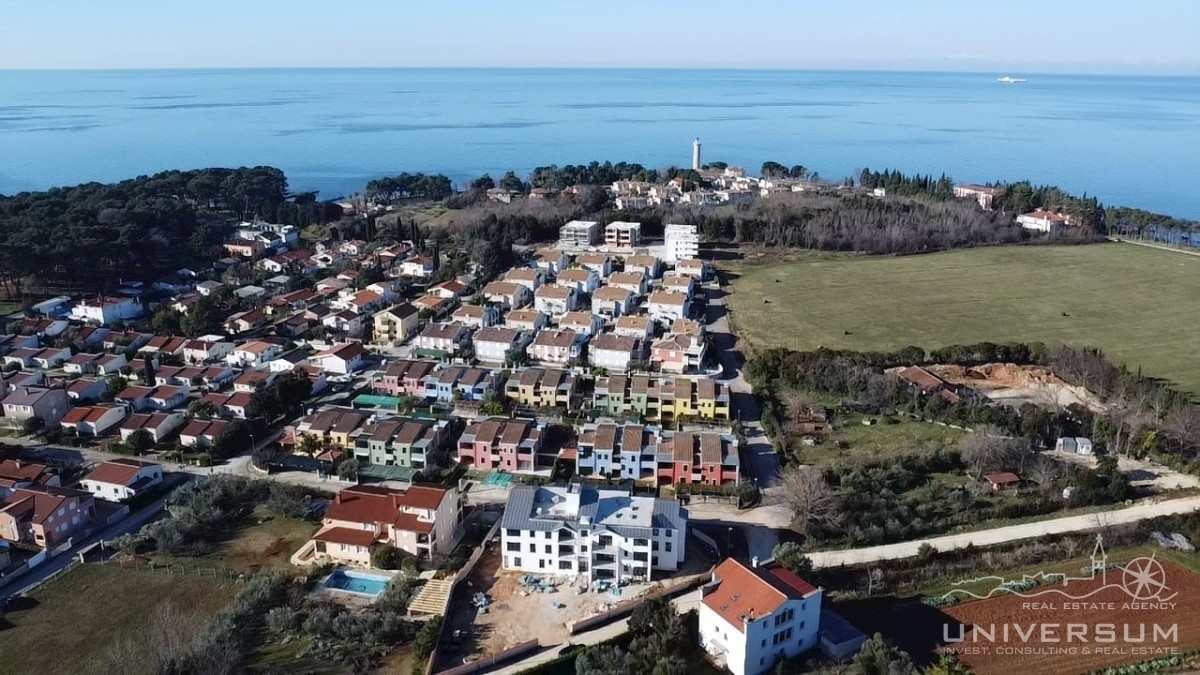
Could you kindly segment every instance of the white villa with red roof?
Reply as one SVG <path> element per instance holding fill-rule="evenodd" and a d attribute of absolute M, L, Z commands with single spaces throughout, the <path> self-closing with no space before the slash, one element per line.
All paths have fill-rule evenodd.
<path fill-rule="evenodd" d="M 109 501 L 120 501 L 132 498 L 162 482 L 162 468 L 160 464 L 129 458 L 118 458 L 100 464 L 81 481 L 81 487 L 96 497 Z"/>
<path fill-rule="evenodd" d="M 730 557 L 713 570 L 711 582 L 703 587 L 699 616 L 699 643 L 715 660 L 735 675 L 756 675 L 772 670 L 776 661 L 793 657 L 818 645 L 819 626 L 823 591 L 774 561 L 759 565 L 756 559 L 748 566 Z"/>

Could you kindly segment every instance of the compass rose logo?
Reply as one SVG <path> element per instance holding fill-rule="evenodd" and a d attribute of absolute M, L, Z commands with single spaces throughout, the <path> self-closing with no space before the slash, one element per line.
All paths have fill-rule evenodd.
<path fill-rule="evenodd" d="M 1164 600 L 1163 594 L 1171 590 L 1166 585 L 1166 576 L 1165 571 L 1160 563 L 1152 557 L 1141 557 L 1130 561 L 1123 567 L 1121 584 L 1125 591 L 1134 600 Z M 1173 592 L 1169 597 L 1175 597 Z"/>

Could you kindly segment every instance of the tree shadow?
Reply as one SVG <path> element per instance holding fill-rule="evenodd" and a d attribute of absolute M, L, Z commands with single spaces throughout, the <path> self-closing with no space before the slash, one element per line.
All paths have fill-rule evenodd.
<path fill-rule="evenodd" d="M 914 598 L 899 598 L 892 595 L 837 603 L 835 610 L 868 636 L 878 632 L 890 640 L 899 648 L 908 653 L 919 667 L 929 666 L 940 658 L 937 650 L 947 644 L 946 637 L 954 638 L 967 633 L 972 628 L 940 610 Z"/>

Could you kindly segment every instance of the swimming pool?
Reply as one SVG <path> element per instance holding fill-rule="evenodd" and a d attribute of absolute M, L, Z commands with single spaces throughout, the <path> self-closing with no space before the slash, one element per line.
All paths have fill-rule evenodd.
<path fill-rule="evenodd" d="M 334 590 L 372 597 L 377 597 L 384 591 L 391 578 L 389 577 L 342 569 L 338 569 L 329 575 L 323 583 L 324 587 Z"/>

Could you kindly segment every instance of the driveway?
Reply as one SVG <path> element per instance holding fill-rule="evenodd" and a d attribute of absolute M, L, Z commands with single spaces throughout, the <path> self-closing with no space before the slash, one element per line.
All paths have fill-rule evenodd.
<path fill-rule="evenodd" d="M 840 551 L 827 551 L 808 554 L 815 568 L 867 563 L 916 556 L 920 546 L 927 543 L 942 552 L 972 545 L 980 547 L 1000 544 L 1043 536 L 1090 530 L 1139 521 L 1160 516 L 1192 512 L 1200 509 L 1200 496 L 1144 503 L 1121 509 L 1097 513 L 1059 518 L 1023 524 L 886 545 Z"/>

